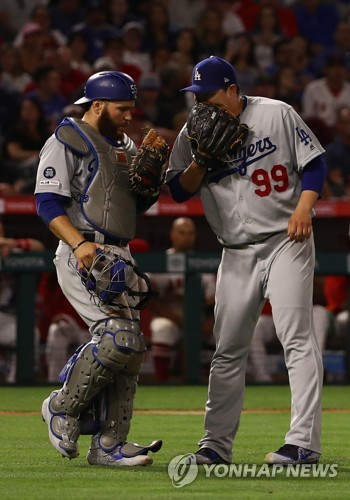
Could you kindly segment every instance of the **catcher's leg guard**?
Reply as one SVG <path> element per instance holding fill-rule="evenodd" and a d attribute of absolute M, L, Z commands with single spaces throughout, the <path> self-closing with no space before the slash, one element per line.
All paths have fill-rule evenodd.
<path fill-rule="evenodd" d="M 128 374 L 123 372 L 115 375 L 114 383 L 105 388 L 103 396 L 100 400 L 101 431 L 93 437 L 87 458 L 90 465 L 126 466 L 145 465 L 150 465 L 153 461 L 151 457 L 147 456 L 149 451 L 157 452 L 162 447 L 162 441 L 158 440 L 153 442 L 147 446 L 138 445 L 126 442 L 127 436 L 129 432 L 133 409 L 133 402 L 137 385 L 137 376 Z"/>
<path fill-rule="evenodd" d="M 77 421 L 80 414 L 101 391 L 106 386 L 114 380 L 114 374 L 123 369 L 128 363 L 133 355 L 138 354 L 144 350 L 143 337 L 139 330 L 139 324 L 131 320 L 120 318 L 111 318 L 99 325 L 100 341 L 87 344 L 79 353 L 73 364 L 69 368 L 63 388 L 45 401 L 43 407 L 43 418 L 48 423 L 50 439 L 55 448 L 62 453 L 62 447 L 69 452 L 65 455 L 74 458 L 78 453 L 77 441 L 80 431 L 80 427 Z M 61 437 L 59 442 L 51 438 L 51 428 L 55 418 L 55 434 L 57 439 Z"/>

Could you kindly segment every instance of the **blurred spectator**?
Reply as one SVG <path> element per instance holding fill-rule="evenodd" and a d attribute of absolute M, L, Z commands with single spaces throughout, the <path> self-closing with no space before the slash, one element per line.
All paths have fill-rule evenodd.
<path fill-rule="evenodd" d="M 149 72 L 151 73 L 144 73 L 140 80 L 138 87 L 138 98 L 136 103 L 135 112 L 137 118 L 142 120 L 145 127 L 147 123 L 152 127 L 157 118 L 158 110 L 157 103 L 161 86 L 160 79 L 156 73 Z M 142 130 L 143 126 L 139 126 L 140 130 Z"/>
<path fill-rule="evenodd" d="M 294 11 L 286 5 L 284 0 L 261 0 L 257 2 L 255 1 L 248 0 L 235 3 L 239 4 L 236 8 L 237 14 L 241 17 L 245 25 L 246 31 L 253 32 L 258 17 L 262 8 L 269 7 L 273 9 L 276 15 L 282 36 L 288 38 L 292 38 L 298 35 L 299 30 L 296 17 Z"/>
<path fill-rule="evenodd" d="M 313 81 L 306 85 L 302 99 L 303 117 L 306 121 L 311 118 L 319 118 L 323 123 L 329 127 L 333 126 L 335 122 L 336 114 L 337 109 L 342 106 L 347 106 L 350 101 L 350 84 L 346 79 L 347 74 L 343 59 L 332 56 L 328 60 L 324 69 L 324 77 Z"/>
<path fill-rule="evenodd" d="M 83 6 L 84 4 L 85 13 L 84 20 L 72 27 L 71 34 L 78 32 L 82 33 L 88 44 L 88 54 L 89 62 L 93 63 L 97 58 L 102 56 L 104 40 L 115 32 L 116 28 L 107 21 L 107 12 L 105 6 L 105 2 L 102 0 L 85 0 Z"/>
<path fill-rule="evenodd" d="M 180 30 L 175 34 L 174 47 L 171 56 L 171 62 L 173 62 L 180 68 L 183 75 L 183 87 L 190 85 L 193 65 L 194 65 L 197 59 L 197 49 L 198 43 L 194 29 L 186 28 Z"/>
<path fill-rule="evenodd" d="M 275 98 L 283 101 L 289 104 L 294 106 L 297 102 L 301 103 L 301 90 L 298 83 L 295 73 L 291 67 L 285 67 L 278 72 L 276 76 L 276 93 Z"/>
<path fill-rule="evenodd" d="M 41 64 L 42 60 L 43 42 L 43 32 L 41 27 L 38 23 L 27 22 L 20 31 L 14 44 L 18 49 L 22 70 L 32 75 L 32 77 Z"/>
<path fill-rule="evenodd" d="M 49 125 L 52 132 L 62 117 L 62 111 L 67 103 L 67 99 L 61 94 L 61 85 L 62 81 L 60 73 L 54 66 L 43 66 L 38 69 L 35 74 L 33 80 L 34 80 L 35 88 L 26 94 L 27 97 L 35 97 L 41 104 L 44 112 L 45 118 Z"/>
<path fill-rule="evenodd" d="M 168 11 L 168 8 L 162 0 L 153 0 L 150 4 L 145 20 L 145 29 L 143 43 L 143 49 L 149 52 L 160 46 L 171 47 L 173 34 L 175 29 L 171 22 Z"/>
<path fill-rule="evenodd" d="M 16 352 L 17 330 L 17 323 L 15 297 L 15 293 L 16 287 L 13 275 L 5 273 L 1 273 L 0 278 L 0 322 L 1 326 L 0 337 L 0 355 L 3 359 L 6 368 L 5 381 L 13 384 L 16 380 Z M 44 246 L 40 241 L 30 238 L 9 238 L 5 236 L 4 229 L 2 222 L 0 220 L 0 258 L 8 258 L 13 253 L 27 251 L 44 251 Z M 36 369 L 38 369 L 38 363 L 40 336 L 39 330 L 35 329 L 35 359 Z"/>
<path fill-rule="evenodd" d="M 148 73 L 144 73 L 141 78 L 138 87 L 138 97 L 135 108 L 132 113 L 133 119 L 128 128 L 128 133 L 135 143 L 139 146 L 144 136 L 145 129 L 156 126 L 158 131 L 165 139 L 170 146 L 173 144 L 177 134 L 185 123 L 186 118 L 182 119 L 176 111 L 176 108 L 172 110 L 171 119 L 171 128 L 155 125 L 159 120 L 159 103 L 161 84 L 159 76 L 153 72 Z M 177 119 L 181 120 L 181 126 L 177 123 Z"/>
<path fill-rule="evenodd" d="M 88 59 L 88 43 L 86 38 L 82 32 L 73 32 L 68 39 L 67 45 L 71 50 L 72 57 L 71 64 L 72 68 L 80 71 L 84 73 L 86 77 L 90 76 L 92 72 L 92 67 Z"/>
<path fill-rule="evenodd" d="M 185 285 L 183 273 L 150 274 L 151 281 L 154 287 L 159 293 L 159 297 L 152 299 L 148 305 L 153 318 L 150 324 L 153 362 L 155 370 L 156 381 L 161 382 L 168 381 L 174 364 L 175 349 L 183 337 L 184 317 L 184 299 Z M 170 235 L 171 247 L 165 253 L 169 256 L 177 253 L 190 252 L 194 249 L 196 237 L 196 228 L 192 219 L 182 217 L 175 220 L 171 226 Z M 203 292 L 207 319 L 206 326 L 211 336 L 213 324 L 211 320 L 213 313 L 215 286 L 215 276 L 211 274 L 202 274 L 202 280 Z M 205 323 L 203 314 L 203 328 Z"/>
<path fill-rule="evenodd" d="M 47 3 L 45 0 L 22 0 L 18 1 L 10 0 L 1 0 L 0 5 L 0 17 L 4 26 L 6 26 L 6 30 L 10 32 L 14 35 L 22 28 L 29 19 L 30 14 L 34 6 Z"/>
<path fill-rule="evenodd" d="M 328 275 L 324 277 L 324 291 L 327 303 L 327 309 L 332 313 L 334 321 L 334 334 L 333 343 L 337 349 L 338 348 L 344 345 L 344 341 L 349 335 L 349 326 L 350 326 L 348 297 L 349 297 L 349 287 L 350 283 L 349 276 L 333 275 Z"/>
<path fill-rule="evenodd" d="M 310 43 L 304 38 L 299 36 L 290 40 L 290 54 L 289 65 L 293 70 L 297 79 L 300 91 L 302 92 L 307 84 L 315 78 L 315 74 L 311 64 L 310 49 Z"/>
<path fill-rule="evenodd" d="M 237 79 L 240 83 L 241 94 L 250 94 L 256 83 L 259 77 L 259 71 L 256 66 L 254 51 L 254 43 L 250 34 L 242 33 L 233 37 L 229 40 L 225 58 L 233 64 L 237 75 Z"/>
<path fill-rule="evenodd" d="M 183 110 L 186 110 L 186 101 L 183 93 L 179 91 L 182 86 L 182 80 L 181 69 L 178 69 L 176 66 L 170 65 L 162 70 L 160 74 L 161 86 L 157 101 L 158 112 L 155 124 L 158 127 L 163 127 L 169 129 L 173 129 L 174 127 L 173 119 L 175 114 Z"/>
<path fill-rule="evenodd" d="M 0 48 L 0 89 L 12 92 L 22 93 L 25 88 L 31 81 L 31 76 L 22 70 L 21 63 L 18 51 L 16 48 L 8 44 L 3 44 Z"/>
<path fill-rule="evenodd" d="M 326 47 L 312 58 L 311 63 L 314 74 L 318 77 L 323 76 L 324 68 L 329 58 L 333 56 L 343 59 L 347 70 L 347 79 L 350 75 L 350 24 L 345 22 L 340 22 L 337 26 L 334 35 L 334 42 L 332 46 Z"/>
<path fill-rule="evenodd" d="M 151 52 L 150 57 L 151 55 L 151 67 L 152 71 L 158 73 L 156 74 L 160 75 L 163 69 L 167 68 L 171 59 L 172 55 L 170 48 L 162 46 L 160 46 L 155 49 L 155 50 Z"/>
<path fill-rule="evenodd" d="M 200 59 L 215 55 L 221 57 L 225 55 L 227 40 L 228 39 L 223 30 L 223 16 L 222 12 L 218 7 L 206 7 L 202 12 L 199 21 L 195 27 L 198 41 L 199 41 L 198 48 L 198 55 Z"/>
<path fill-rule="evenodd" d="M 31 10 L 29 21 L 38 24 L 42 29 L 42 41 L 43 47 L 57 48 L 61 46 L 65 45 L 67 39 L 59 30 L 52 29 L 50 12 L 47 6 L 43 5 L 37 5 Z"/>
<path fill-rule="evenodd" d="M 267 75 L 263 75 L 258 78 L 258 79 L 253 89 L 252 90 L 251 95 L 258 96 L 260 95 L 266 97 L 273 99 L 277 98 L 276 97 L 276 91 L 275 78 Z"/>
<path fill-rule="evenodd" d="M 143 50 L 144 30 L 144 26 L 138 22 L 128 22 L 122 29 L 122 33 L 124 45 L 123 62 L 126 64 L 131 64 L 137 66 L 142 73 L 147 72 L 151 70 L 151 63 L 150 54 Z"/>
<path fill-rule="evenodd" d="M 347 107 L 343 107 L 338 110 L 335 125 L 336 135 L 334 141 L 326 146 L 326 151 L 325 158 L 328 169 L 327 181 L 329 186 L 331 196 L 338 197 L 346 196 L 350 197 L 350 102 Z"/>
<path fill-rule="evenodd" d="M 268 6 L 266 6 L 261 8 L 258 14 L 252 35 L 254 43 L 254 56 L 259 69 L 264 72 L 267 68 L 271 67 L 274 61 L 274 45 L 283 38 L 280 29 L 277 14 L 275 9 Z"/>
<path fill-rule="evenodd" d="M 332 46 L 334 38 L 334 34 L 339 20 L 337 10 L 334 3 L 326 2 L 319 0 L 301 0 L 292 7 L 296 16 L 300 35 L 307 39 L 311 43 L 312 54 L 317 54 L 326 47 Z"/>
<path fill-rule="evenodd" d="M 82 0 L 58 0 L 55 2 L 50 2 L 49 10 L 51 21 L 51 25 L 52 29 L 61 32 L 64 36 L 68 38 L 70 36 L 72 28 L 82 20 L 84 16 L 83 4 Z"/>
<path fill-rule="evenodd" d="M 43 273 L 39 286 L 38 293 L 39 319 L 38 324 L 40 329 L 41 337 L 46 338 L 45 353 L 45 359 L 47 371 L 47 383 L 57 383 L 59 380 L 59 375 L 73 351 L 80 345 L 91 341 L 91 335 L 84 322 L 72 307 L 64 295 L 58 283 L 57 278 L 55 273 Z"/>
<path fill-rule="evenodd" d="M 245 27 L 241 17 L 237 14 L 236 10 L 237 6 L 237 2 L 229 0 L 220 0 L 215 2 L 215 6 L 219 7 L 223 14 L 223 30 L 224 34 L 228 37 L 232 37 L 245 32 Z"/>
<path fill-rule="evenodd" d="M 290 67 L 293 49 L 292 48 L 292 43 L 290 39 L 282 38 L 273 44 L 273 63 L 265 69 L 265 73 L 270 75 L 274 75 L 278 73 L 282 69 L 286 67 Z"/>
<path fill-rule="evenodd" d="M 131 76 L 138 85 L 142 71 L 140 67 L 134 64 L 124 62 L 124 43 L 121 34 L 116 32 L 113 36 L 109 37 L 104 41 L 103 52 L 103 56 L 99 58 L 93 63 L 93 71 L 114 70 L 124 72 Z"/>
<path fill-rule="evenodd" d="M 0 151 L 1 151 L 4 139 L 5 134 L 12 125 L 16 117 L 18 102 L 20 98 L 20 94 L 18 92 L 14 92 L 10 90 L 6 87 L 2 88 L 0 84 Z M 2 173 L 0 167 L 0 180 Z M 0 162 L 1 158 L 2 154 L 0 154 Z"/>
<path fill-rule="evenodd" d="M 179 29 L 186 28 L 190 28 L 194 29 L 199 21 L 201 15 L 203 11 L 206 6 L 206 0 L 181 0 L 181 2 L 178 0 L 168 0 L 168 4 L 169 14 L 173 24 L 175 28 Z"/>
<path fill-rule="evenodd" d="M 133 13 L 130 8 L 128 0 L 107 0 L 107 18 L 110 23 L 116 28 L 121 29 L 125 24 L 129 22 L 138 20 L 138 16 Z"/>
<path fill-rule="evenodd" d="M 339 17 L 341 21 L 348 21 L 350 17 L 350 4 L 349 0 L 336 0 L 336 5 Z"/>
<path fill-rule="evenodd" d="M 60 77 L 60 91 L 61 95 L 65 97 L 68 101 L 72 101 L 72 99 L 81 88 L 83 88 L 86 81 L 86 74 L 80 70 L 73 68 L 73 54 L 71 48 L 64 46 L 57 49 L 56 54 L 56 63 L 55 68 L 59 71 Z"/>
<path fill-rule="evenodd" d="M 14 192 L 32 193 L 35 185 L 36 172 L 39 159 L 39 152 L 50 134 L 41 105 L 36 98 L 27 96 L 22 99 L 19 110 L 18 119 L 5 135 L 4 146 L 4 161 L 2 167 L 1 180 L 12 185 Z"/>

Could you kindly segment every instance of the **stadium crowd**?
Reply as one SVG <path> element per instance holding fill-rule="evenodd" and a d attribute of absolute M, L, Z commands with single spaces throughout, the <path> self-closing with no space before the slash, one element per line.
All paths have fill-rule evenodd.
<path fill-rule="evenodd" d="M 58 0 L 1 0 L 0 5 L 0 195 L 33 192 L 40 149 L 64 116 L 82 116 L 83 110 L 73 103 L 83 94 L 85 81 L 91 74 L 106 70 L 127 72 L 138 85 L 138 98 L 128 133 L 137 145 L 141 142 L 144 128 L 152 124 L 171 145 L 184 123 L 193 101 L 191 93 L 179 93 L 180 89 L 190 84 L 193 63 L 214 54 L 228 60 L 235 66 L 242 94 L 259 95 L 279 99 L 293 106 L 316 134 L 326 151 L 328 174 L 323 195 L 324 199 L 350 197 L 350 0 Z"/>
<path fill-rule="evenodd" d="M 160 129 L 170 143 L 185 121 L 192 97 L 177 92 L 190 82 L 192 65 L 198 60 L 214 54 L 229 60 L 235 65 L 242 94 L 259 95 L 280 99 L 294 106 L 315 132 L 326 149 L 329 174 L 324 197 L 349 196 L 349 169 L 347 162 L 350 145 L 349 119 L 350 95 L 350 0 L 327 1 L 323 0 L 144 0 L 26 0 L 19 2 L 4 0 L 0 3 L 0 133 L 1 150 L 0 189 L 2 193 L 27 193 L 32 191 L 39 150 L 64 115 L 79 116 L 82 110 L 72 103 L 82 95 L 84 82 L 92 73 L 104 70 L 118 70 L 130 74 L 138 84 L 139 96 L 129 134 L 139 144 L 143 125 L 151 124 Z"/>

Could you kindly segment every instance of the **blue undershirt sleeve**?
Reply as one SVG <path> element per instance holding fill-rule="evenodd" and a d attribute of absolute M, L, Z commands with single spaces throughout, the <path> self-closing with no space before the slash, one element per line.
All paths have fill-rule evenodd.
<path fill-rule="evenodd" d="M 323 155 L 320 155 L 313 159 L 306 165 L 302 174 L 301 183 L 302 187 L 302 191 L 309 190 L 317 192 L 321 195 L 323 187 L 327 172 L 327 167 Z"/>
<path fill-rule="evenodd" d="M 40 193 L 35 195 L 36 201 L 36 205 L 37 213 L 47 226 L 55 218 L 63 215 L 67 215 L 64 205 L 69 198 L 58 194 L 52 193 Z"/>
<path fill-rule="evenodd" d="M 183 202 L 191 198 L 195 193 L 190 193 L 185 190 L 180 183 L 179 179 L 182 172 L 180 172 L 172 178 L 168 183 L 169 188 L 172 196 L 175 202 L 179 203 Z"/>

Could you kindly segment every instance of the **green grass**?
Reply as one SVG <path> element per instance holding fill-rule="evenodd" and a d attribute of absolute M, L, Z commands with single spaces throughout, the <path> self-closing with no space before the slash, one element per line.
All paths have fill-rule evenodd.
<path fill-rule="evenodd" d="M 112 499 L 222 499 L 226 498 L 249 499 L 259 498 L 290 499 L 297 495 L 312 499 L 350 499 L 350 413 L 325 411 L 323 417 L 323 453 L 321 463 L 338 463 L 338 476 L 334 478 L 287 478 L 283 473 L 275 478 L 229 478 L 205 477 L 205 471 L 201 469 L 196 480 L 188 486 L 178 489 L 173 487 L 167 473 L 168 463 L 174 456 L 194 451 L 203 431 L 203 415 L 185 415 L 181 414 L 157 415 L 135 413 L 129 438 L 134 441 L 146 443 L 161 437 L 165 443 L 159 453 L 154 455 L 154 464 L 147 468 L 114 469 L 88 466 L 85 458 L 89 443 L 88 435 L 79 439 L 81 455 L 75 460 L 62 459 L 49 443 L 46 426 L 41 420 L 39 413 L 42 401 L 50 392 L 50 387 L 24 388 L 0 387 L 0 394 L 0 499 L 7 499 L 95 499 L 107 500 Z M 243 413 L 239 432 L 235 441 L 234 463 L 262 464 L 266 453 L 280 446 L 289 425 L 289 412 L 257 413 Z M 182 410 L 203 409 L 206 397 L 206 387 L 144 387 L 139 388 L 135 404 L 135 410 L 154 409 Z M 290 403 L 289 387 L 266 387 L 247 387 L 244 408 L 251 410 L 288 408 Z M 324 409 L 350 409 L 350 387 L 326 386 L 324 390 Z"/>

